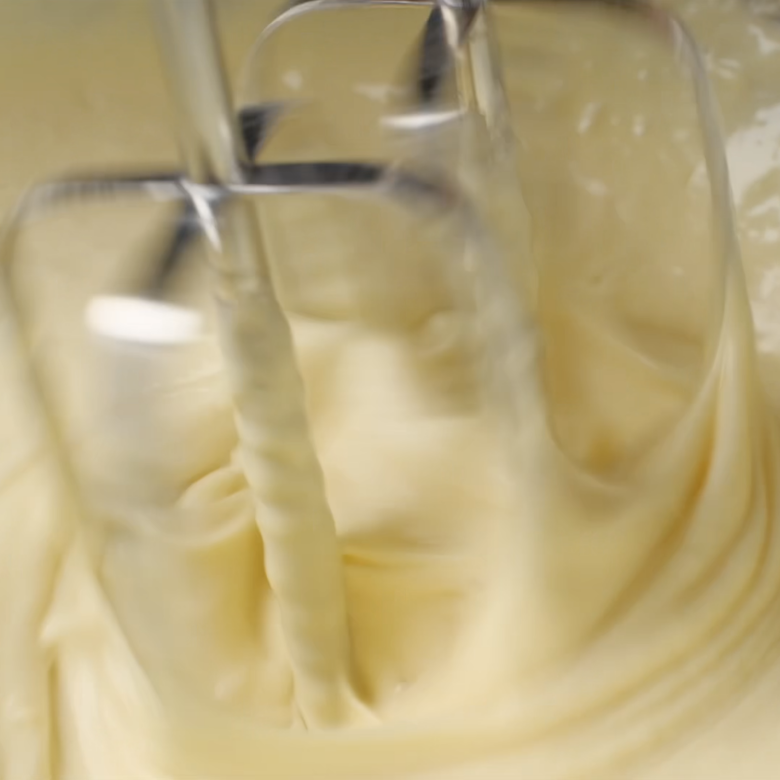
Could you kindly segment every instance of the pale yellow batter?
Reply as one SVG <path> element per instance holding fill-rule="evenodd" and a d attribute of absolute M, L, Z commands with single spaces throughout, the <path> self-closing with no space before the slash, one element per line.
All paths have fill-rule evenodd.
<path fill-rule="evenodd" d="M 780 29 L 750 17 L 737 0 L 676 3 L 702 42 L 725 116 L 744 266 L 734 257 L 724 266 L 713 248 L 708 189 L 689 86 L 662 43 L 626 19 L 508 7 L 497 11 L 530 221 L 517 228 L 531 240 L 539 292 L 533 308 L 535 358 L 517 378 L 522 415 L 515 429 L 484 398 L 474 316 L 444 283 L 443 225 L 425 226 L 371 204 L 295 198 L 262 206 L 280 297 L 291 319 L 314 437 L 340 542 L 350 633 L 349 706 L 341 723 L 315 729 L 293 684 L 289 648 L 265 571 L 274 565 L 260 535 L 214 336 L 165 357 L 120 407 L 106 408 L 108 367 L 82 332 L 84 301 L 128 278 L 150 244 L 150 227 L 170 219 L 162 209 L 100 207 L 51 219 L 26 236 L 20 277 L 35 310 L 38 339 L 98 510 L 90 528 L 65 512 L 7 343 L 3 344 L 0 473 L 0 780 L 114 780 L 202 778 L 608 780 L 776 780 L 780 775 L 775 733 L 780 714 L 780 537 L 778 533 L 780 332 Z M 5 213 L 26 183 L 66 169 L 172 164 L 177 154 L 144 2 L 0 5 L 0 212 Z M 380 135 L 377 119 L 391 95 L 386 85 L 422 16 L 394 11 L 318 19 L 284 35 L 254 89 L 271 97 L 320 96 L 273 140 L 268 159 L 405 154 Z M 268 6 L 223 2 L 221 22 L 232 73 L 267 18 Z M 149 409 L 160 423 L 128 457 L 133 432 Z M 181 294 L 206 308 L 205 275 L 189 278 Z"/>

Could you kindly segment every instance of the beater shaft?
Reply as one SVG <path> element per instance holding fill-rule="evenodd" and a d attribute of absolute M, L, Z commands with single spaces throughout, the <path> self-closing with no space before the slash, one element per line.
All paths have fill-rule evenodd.
<path fill-rule="evenodd" d="M 290 328 L 274 292 L 258 222 L 250 203 L 238 198 L 213 212 L 206 203 L 199 209 L 210 244 L 220 337 L 236 410 L 236 420 L 246 477 L 257 504 L 256 517 L 265 547 L 266 573 L 277 600 L 290 655 L 299 712 L 308 726 L 334 726 L 346 716 L 345 704 L 350 694 L 349 674 L 350 658 L 342 567 L 334 522 L 325 497 L 324 480 L 309 433 L 302 382 L 297 369 Z M 246 149 L 240 139 L 221 61 L 210 0 L 153 0 L 163 56 L 175 105 L 188 177 L 194 184 L 234 185 L 243 182 L 248 164 Z"/>

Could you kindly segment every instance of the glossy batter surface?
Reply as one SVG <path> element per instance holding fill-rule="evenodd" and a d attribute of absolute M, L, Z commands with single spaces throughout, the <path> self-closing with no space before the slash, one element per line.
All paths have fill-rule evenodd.
<path fill-rule="evenodd" d="M 84 301 L 131 278 L 172 214 L 148 208 L 96 208 L 51 219 L 27 235 L 19 279 L 33 306 L 39 343 L 97 508 L 89 528 L 63 510 L 7 342 L 0 352 L 5 393 L 0 409 L 0 779 L 101 780 L 108 778 L 336 778 L 570 780 L 581 778 L 772 780 L 779 772 L 775 739 L 780 678 L 780 518 L 777 507 L 780 298 L 780 179 L 780 29 L 752 17 L 736 2 L 677 3 L 704 47 L 725 116 L 743 258 L 724 264 L 713 247 L 709 195 L 690 90 L 669 53 L 651 34 L 622 18 L 509 6 L 496 12 L 520 148 L 519 171 L 528 210 L 515 228 L 531 247 L 538 286 L 532 309 L 537 357 L 518 378 L 524 413 L 506 454 L 507 421 L 482 395 L 484 364 L 474 357 L 479 322 L 447 286 L 447 232 L 369 204 L 293 198 L 264 204 L 262 215 L 281 299 L 292 325 L 313 434 L 338 535 L 350 629 L 351 703 L 346 722 L 331 729 L 307 728 L 292 681 L 289 649 L 265 572 L 280 565 L 258 531 L 264 524 L 249 488 L 215 336 L 145 363 L 85 338 Z M 0 206 L 5 212 L 25 183 L 65 169 L 174 164 L 177 152 L 144 4 L 85 2 L 70 10 L 34 4 L 0 8 L 0 94 L 5 102 L 0 130 Z M 268 159 L 408 154 L 382 137 L 376 120 L 392 99 L 388 84 L 422 17 L 394 13 L 321 19 L 281 38 L 249 96 L 321 98 L 284 124 L 267 150 Z M 238 2 L 219 7 L 232 74 L 269 12 Z M 203 272 L 183 278 L 177 294 L 209 310 Z M 520 279 L 529 258 L 515 246 L 509 257 Z M 302 557 L 318 555 L 300 539 Z"/>

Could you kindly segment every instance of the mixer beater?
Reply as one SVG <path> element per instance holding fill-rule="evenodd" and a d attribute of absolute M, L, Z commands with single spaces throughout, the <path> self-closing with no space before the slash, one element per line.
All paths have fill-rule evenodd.
<path fill-rule="evenodd" d="M 86 311 L 87 323 L 122 376 L 123 393 L 131 393 L 140 376 L 172 347 L 198 337 L 199 316 L 170 301 L 169 286 L 174 272 L 200 242 L 207 246 L 220 343 L 234 403 L 244 470 L 257 507 L 256 518 L 264 544 L 268 579 L 278 604 L 292 666 L 298 712 L 308 728 L 370 723 L 350 661 L 350 644 L 338 541 L 321 471 L 306 419 L 303 385 L 297 369 L 290 329 L 271 280 L 262 227 L 247 198 L 272 194 L 321 193 L 336 196 L 373 196 L 426 215 L 443 216 L 458 224 L 461 261 L 452 264 L 453 285 L 469 286 L 475 298 L 484 347 L 492 367 L 497 402 L 508 419 L 508 443 L 512 457 L 521 457 L 521 422 L 533 401 L 536 350 L 531 317 L 533 294 L 520 301 L 508 279 L 507 250 L 519 251 L 511 232 L 504 235 L 490 211 L 521 208 L 522 196 L 516 177 L 511 122 L 486 0 L 302 0 L 283 10 L 262 33 L 249 58 L 261 62 L 265 44 L 276 31 L 304 15 L 352 7 L 429 5 L 431 9 L 422 38 L 405 69 L 401 105 L 382 120 L 388 131 L 403 136 L 412 152 L 405 166 L 368 162 L 256 163 L 269 136 L 290 107 L 272 101 L 234 108 L 223 69 L 210 0 L 151 0 L 177 120 L 184 170 L 140 175 L 99 175 L 57 179 L 32 188 L 8 220 L 0 248 L 7 307 L 13 315 L 21 351 L 29 357 L 32 349 L 24 310 L 15 291 L 13 249 L 22 225 L 62 205 L 102 199 L 137 198 L 180 204 L 177 225 L 144 285 L 128 294 L 96 297 Z M 640 0 L 595 1 L 637 14 L 668 37 L 693 77 L 723 261 L 735 257 L 736 245 L 725 159 L 714 101 L 698 51 L 682 25 L 671 16 Z M 74 518 L 88 518 L 95 512 L 84 480 L 73 465 L 67 442 L 35 360 L 28 358 L 31 390 L 37 395 Z M 128 455 L 122 465 L 124 490 L 160 506 L 170 500 L 152 469 Z M 487 139 L 488 156 L 477 160 L 501 178 L 500 203 L 492 203 L 470 159 L 473 133 Z M 117 451 L 131 453 L 134 442 L 122 439 Z M 143 426 L 128 435 L 143 439 Z M 97 537 L 87 522 L 86 536 Z"/>

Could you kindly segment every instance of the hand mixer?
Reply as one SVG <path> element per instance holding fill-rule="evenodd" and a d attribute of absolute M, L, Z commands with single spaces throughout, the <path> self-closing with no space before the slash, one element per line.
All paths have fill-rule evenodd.
<path fill-rule="evenodd" d="M 428 215 L 446 215 L 459 225 L 459 259 L 451 263 L 452 282 L 472 291 L 498 403 L 506 416 L 510 455 L 515 449 L 529 401 L 520 391 L 537 368 L 531 316 L 532 300 L 518 300 L 501 254 L 512 248 L 512 236 L 497 240 L 477 171 L 468 165 L 470 133 L 488 139 L 489 154 L 478 161 L 501 174 L 501 208 L 511 210 L 523 202 L 515 166 L 510 117 L 487 0 L 301 0 L 280 12 L 261 35 L 249 58 L 261 63 L 268 38 L 302 16 L 351 7 L 427 5 L 431 8 L 420 43 L 403 70 L 402 100 L 383 120 L 388 131 L 402 137 L 411 151 L 405 165 L 359 161 L 262 164 L 263 146 L 290 108 L 275 101 L 236 107 L 227 89 L 210 0 L 151 0 L 179 129 L 184 170 L 136 175 L 86 175 L 53 180 L 32 188 L 7 221 L 0 248 L 7 307 L 14 317 L 20 349 L 28 357 L 30 388 L 36 396 L 54 448 L 73 517 L 88 518 L 94 512 L 31 350 L 25 311 L 18 298 L 14 278 L 14 245 L 22 226 L 60 206 L 101 199 L 139 198 L 181 204 L 176 226 L 147 281 L 132 293 L 94 298 L 85 315 L 121 380 L 122 392 L 131 395 L 139 376 L 171 349 L 197 336 L 199 316 L 169 300 L 169 281 L 197 243 L 207 244 L 219 336 L 233 397 L 246 477 L 255 499 L 270 585 L 277 599 L 295 681 L 297 707 L 307 728 L 371 721 L 360 702 L 352 672 L 346 605 L 337 537 L 316 452 L 310 436 L 289 326 L 272 284 L 260 224 L 247 199 L 270 194 L 320 193 L 334 196 L 373 197 Z M 716 110 L 705 71 L 692 38 L 674 17 L 640 0 L 595 1 L 639 16 L 668 38 L 693 78 L 723 259 L 737 253 L 727 173 Z M 155 489 L 155 473 L 127 454 L 125 489 L 163 507 L 170 497 Z"/>

